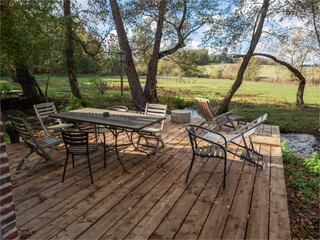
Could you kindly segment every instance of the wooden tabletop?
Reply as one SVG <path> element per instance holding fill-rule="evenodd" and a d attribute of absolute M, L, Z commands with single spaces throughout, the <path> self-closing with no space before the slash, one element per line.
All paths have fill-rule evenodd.
<path fill-rule="evenodd" d="M 82 108 L 84 109 L 73 110 L 73 111 L 54 114 L 49 115 L 50 117 L 55 118 L 59 118 L 64 120 L 68 122 L 75 122 L 80 121 L 92 123 L 99 124 L 111 127 L 122 128 L 136 130 L 140 130 L 155 123 L 162 121 L 164 117 L 147 116 L 142 114 L 127 112 L 115 111 L 102 109 L 90 108 Z M 110 114 L 107 117 L 105 113 Z"/>

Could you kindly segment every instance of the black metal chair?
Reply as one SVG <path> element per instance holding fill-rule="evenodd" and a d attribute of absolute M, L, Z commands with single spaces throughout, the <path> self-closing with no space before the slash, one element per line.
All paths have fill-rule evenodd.
<path fill-rule="evenodd" d="M 104 168 L 106 168 L 106 152 L 105 137 L 104 133 L 96 131 L 70 131 L 60 130 L 61 133 L 65 144 L 66 150 L 66 158 L 63 175 L 62 178 L 62 182 L 64 182 L 64 179 L 66 171 L 68 160 L 69 154 L 73 155 L 72 156 L 72 159 L 73 167 L 75 166 L 74 161 L 74 155 L 87 155 L 88 167 L 89 167 L 91 182 L 93 185 L 93 179 L 91 167 L 89 154 L 94 152 L 98 150 L 99 146 L 103 146 L 104 152 Z M 96 135 L 99 134 L 103 135 L 103 141 L 99 142 L 89 142 L 89 134 L 92 134 L 91 133 Z"/>
<path fill-rule="evenodd" d="M 190 165 L 186 179 L 186 183 L 187 182 L 196 156 L 205 157 L 210 157 L 224 159 L 224 171 L 223 188 L 225 188 L 226 174 L 227 153 L 226 149 L 227 145 L 226 146 L 227 142 L 221 134 L 221 140 L 224 140 L 225 143 L 224 146 L 218 143 L 210 141 L 210 140 L 204 138 L 204 137 L 208 132 L 215 133 L 215 132 L 209 129 L 196 125 L 188 125 L 187 124 L 186 129 L 189 135 L 191 145 L 193 153 L 192 159 Z"/>
<path fill-rule="evenodd" d="M 114 106 L 108 107 L 107 110 L 111 110 L 118 111 L 128 112 L 128 108 L 126 106 L 122 105 L 116 105 Z"/>

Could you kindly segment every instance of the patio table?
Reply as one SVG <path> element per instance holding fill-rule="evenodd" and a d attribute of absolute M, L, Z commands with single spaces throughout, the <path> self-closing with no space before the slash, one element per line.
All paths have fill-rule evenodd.
<path fill-rule="evenodd" d="M 125 131 L 131 144 L 133 145 L 136 150 L 143 152 L 136 147 L 132 140 L 132 136 L 133 132 L 141 130 L 141 129 L 161 121 L 165 118 L 164 117 L 152 116 L 148 116 L 136 113 L 128 112 L 124 112 L 101 109 L 93 108 L 82 108 L 84 109 L 72 110 L 72 111 L 55 114 L 50 114 L 49 117 L 63 119 L 64 121 L 73 123 L 78 126 L 79 130 L 81 127 L 76 123 L 83 122 L 92 123 L 98 125 L 102 125 L 108 129 L 113 135 L 115 140 L 115 145 L 114 145 L 117 157 L 124 171 L 126 170 L 119 156 L 118 149 L 118 135 Z M 127 135 L 130 131 L 131 136 Z M 145 152 L 148 156 L 149 158 L 149 154 Z"/>

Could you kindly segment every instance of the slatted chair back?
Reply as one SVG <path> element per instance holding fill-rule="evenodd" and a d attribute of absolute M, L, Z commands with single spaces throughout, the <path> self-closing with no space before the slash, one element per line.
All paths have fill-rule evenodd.
<path fill-rule="evenodd" d="M 88 146 L 89 140 L 88 133 L 86 132 L 82 132 L 78 131 L 78 132 L 65 131 L 61 131 L 63 138 L 67 151 L 72 152 L 68 149 L 70 149 L 70 146 Z M 84 149 L 85 151 L 78 152 L 78 154 L 82 154 L 81 155 L 86 153 L 88 149 Z M 73 148 L 76 149 L 78 148 Z M 79 147 L 78 150 L 80 149 Z"/>
<path fill-rule="evenodd" d="M 224 160 L 224 172 L 223 187 L 225 188 L 226 166 L 227 156 L 227 152 L 226 148 L 227 146 L 227 142 L 225 138 L 221 135 L 220 135 L 224 141 L 221 143 L 214 142 L 209 140 L 205 138 L 206 134 L 211 133 L 215 133 L 211 130 L 197 125 L 187 125 L 186 128 L 187 132 L 188 132 L 191 145 L 193 154 L 191 162 L 186 179 L 186 183 L 187 182 L 194 162 L 196 156 L 204 157 L 208 157 L 219 158 Z"/>
<path fill-rule="evenodd" d="M 153 147 L 154 149 L 153 153 L 156 154 L 159 146 L 160 141 L 162 145 L 164 148 L 164 143 L 162 139 L 161 139 L 164 127 L 165 120 L 162 120 L 161 123 L 160 127 L 156 126 L 155 124 L 149 127 L 144 128 L 140 131 L 138 133 L 139 135 L 137 143 L 137 147 L 140 143 L 140 139 L 143 138 L 146 140 L 147 145 L 144 145 L 150 147 L 148 143 L 148 139 L 153 139 L 157 141 L 155 146 Z M 147 103 L 146 106 L 144 114 L 146 115 L 153 116 L 166 117 L 167 105 L 157 104 Z"/>
<path fill-rule="evenodd" d="M 62 178 L 62 182 L 64 182 L 68 160 L 69 154 L 73 155 L 72 156 L 73 168 L 75 164 L 74 161 L 74 155 L 85 155 L 87 156 L 88 166 L 90 174 L 91 183 L 93 183 L 93 178 L 89 154 L 98 150 L 99 146 L 103 146 L 104 154 L 104 168 L 106 168 L 106 154 L 105 135 L 103 132 L 93 131 L 70 131 L 60 130 L 61 133 L 65 144 L 67 154 L 66 155 L 66 159 Z M 98 143 L 99 142 L 89 142 L 89 134 L 99 134 L 103 135 L 103 137 L 102 142 Z"/>
<path fill-rule="evenodd" d="M 145 115 L 158 116 L 162 117 L 166 117 L 167 105 L 160 104 L 156 104 L 148 103 L 146 104 Z M 164 124 L 165 120 L 162 120 L 161 123 L 160 131 L 162 131 L 164 127 Z"/>
<path fill-rule="evenodd" d="M 28 123 L 22 118 L 15 117 L 13 116 L 9 116 L 9 119 L 12 121 L 13 125 L 17 131 L 18 131 L 20 136 L 26 144 L 30 147 L 34 148 L 37 143 L 37 139 L 35 138 L 33 133 L 28 125 Z"/>
<path fill-rule="evenodd" d="M 235 115 L 231 115 L 231 112 L 227 112 L 217 116 L 216 117 L 213 111 L 210 107 L 210 103 L 208 99 L 199 98 L 195 98 L 196 104 L 197 102 L 198 109 L 200 113 L 204 118 L 207 121 L 203 123 L 200 125 L 207 124 L 211 124 L 213 125 L 212 129 L 221 129 L 222 126 L 232 127 L 235 131 L 237 129 L 234 123 L 232 122 L 237 122 L 238 126 L 242 123 L 246 123 L 245 119 L 246 118 L 241 116 Z"/>
<path fill-rule="evenodd" d="M 57 112 L 57 110 L 53 102 L 49 102 L 51 103 L 46 103 L 36 104 L 34 105 L 34 109 L 39 120 L 44 131 L 46 135 L 49 135 L 48 130 L 52 130 L 56 131 L 62 129 L 73 127 L 74 125 L 70 123 L 64 123 L 58 118 L 52 119 L 55 124 L 46 127 L 43 121 L 45 120 L 43 119 L 49 118 L 49 115 L 52 114 L 56 114 Z"/>
<path fill-rule="evenodd" d="M 210 103 L 208 99 L 199 98 L 195 98 L 196 104 L 197 102 L 198 109 L 200 113 L 206 120 L 207 121 L 214 121 L 215 117 L 215 115 L 211 108 L 210 107 Z"/>
<path fill-rule="evenodd" d="M 47 130 L 42 120 L 48 118 L 50 114 L 56 114 L 57 112 L 57 110 L 53 102 L 49 102 L 51 103 L 47 103 L 35 104 L 34 107 L 35 112 L 42 126 L 47 136 L 48 134 Z M 53 121 L 57 124 L 62 124 L 61 120 L 58 117 L 57 119 L 53 119 Z"/>

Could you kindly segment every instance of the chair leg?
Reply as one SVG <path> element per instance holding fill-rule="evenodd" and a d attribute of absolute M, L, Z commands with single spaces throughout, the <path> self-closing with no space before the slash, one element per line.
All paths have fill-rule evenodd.
<path fill-rule="evenodd" d="M 16 170 L 20 170 L 22 166 L 25 161 L 26 158 L 27 160 L 27 156 L 28 157 L 35 151 L 31 150 L 30 151 L 30 152 L 25 155 L 20 161 L 16 168 Z"/>
<path fill-rule="evenodd" d="M 89 154 L 87 154 L 88 165 L 90 174 L 91 182 L 93 185 L 93 179 L 91 167 L 90 161 Z"/>
<path fill-rule="evenodd" d="M 72 159 L 73 169 L 75 166 L 74 155 L 72 155 Z"/>
<path fill-rule="evenodd" d="M 104 150 L 104 168 L 106 168 L 106 146 L 107 145 L 103 144 Z"/>
<path fill-rule="evenodd" d="M 190 165 L 186 179 L 186 183 L 187 183 L 189 176 L 190 173 L 192 169 L 195 157 L 194 153 L 190 164 Z"/>
<path fill-rule="evenodd" d="M 226 169 L 227 159 L 225 156 L 224 161 L 224 176 L 223 183 L 223 187 L 225 190 L 226 178 Z"/>
<path fill-rule="evenodd" d="M 137 142 L 137 148 L 140 143 L 141 136 L 139 135 Z"/>
<path fill-rule="evenodd" d="M 67 152 L 66 156 L 67 154 L 64 168 L 62 179 L 62 184 L 64 181 L 65 175 L 68 161 L 68 157 L 69 155 Z M 73 155 L 72 156 L 73 158 Z"/>

